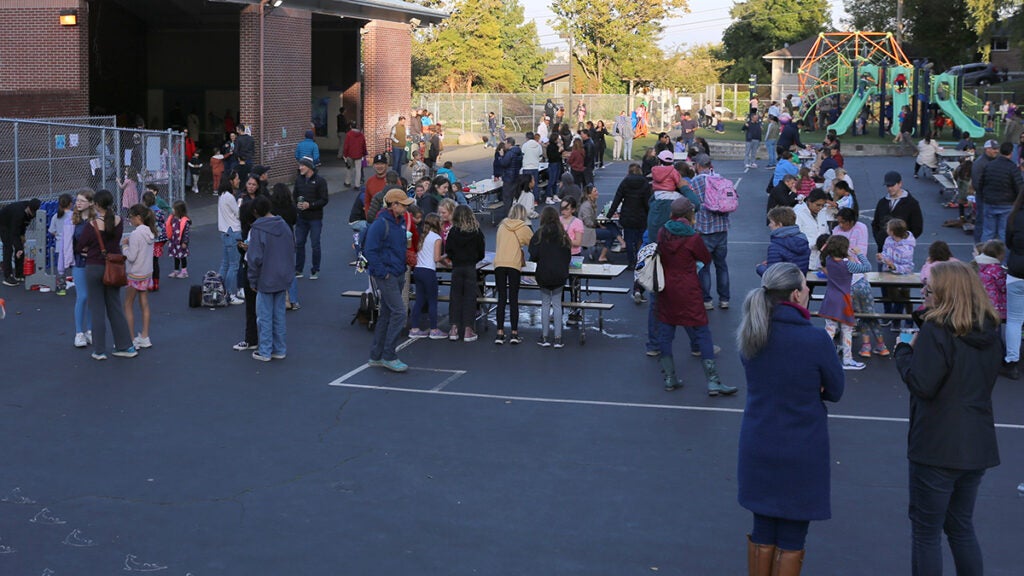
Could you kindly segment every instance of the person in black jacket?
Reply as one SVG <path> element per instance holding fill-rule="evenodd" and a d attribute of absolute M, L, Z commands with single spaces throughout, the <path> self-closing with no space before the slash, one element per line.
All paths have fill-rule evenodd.
<path fill-rule="evenodd" d="M 0 241 L 3 245 L 3 256 L 2 269 L 4 278 L 2 283 L 8 286 L 18 286 L 17 279 L 23 277 L 24 247 L 24 236 L 30 222 L 34 219 L 35 215 L 41 204 L 39 199 L 35 198 L 30 200 L 14 202 L 0 209 Z"/>
<path fill-rule="evenodd" d="M 907 224 L 908 229 L 916 238 L 920 238 L 923 231 L 923 218 L 920 206 L 917 200 L 902 188 L 902 178 L 898 171 L 890 171 L 885 174 L 884 181 L 887 191 L 887 196 L 880 199 L 877 204 L 872 222 L 872 230 L 877 246 L 877 252 L 881 253 L 887 234 L 887 227 L 889 220 L 896 218 L 904 220 Z"/>
<path fill-rule="evenodd" d="M 529 245 L 530 261 L 536 263 L 535 277 L 541 296 L 541 315 L 542 335 L 538 342 L 538 346 L 562 348 L 562 293 L 568 276 L 571 257 L 571 243 L 560 221 L 558 209 L 549 204 L 541 211 L 538 230 L 533 236 Z M 554 342 L 548 340 L 549 321 L 554 318 Z"/>
<path fill-rule="evenodd" d="M 983 153 L 979 154 L 972 165 L 971 172 L 971 185 L 975 192 L 976 199 L 975 206 L 975 225 L 973 237 L 975 243 L 980 243 L 983 231 L 984 213 L 984 206 L 983 195 L 981 192 L 981 178 L 987 165 L 992 161 L 998 157 L 998 151 L 999 145 L 994 139 L 988 139 L 983 146 Z"/>
<path fill-rule="evenodd" d="M 900 374 L 910 393 L 910 425 L 908 437 L 909 483 L 909 515 L 912 525 L 912 574 L 930 575 L 942 573 L 941 533 L 946 533 L 958 574 L 983 574 L 982 553 L 973 528 L 972 516 L 978 489 L 985 471 L 1000 464 L 994 424 L 992 392 L 1000 367 L 1002 345 L 999 331 L 1000 319 L 970 265 L 950 260 L 932 266 L 922 328 L 911 341 L 898 344 L 893 355 Z"/>
<path fill-rule="evenodd" d="M 321 263 L 321 236 L 323 220 L 323 209 L 329 201 L 327 181 L 318 175 L 311 157 L 302 157 L 299 162 L 299 174 L 292 190 L 298 213 L 295 225 L 295 248 L 296 252 L 295 267 L 296 278 L 302 278 L 305 261 L 305 246 L 307 237 L 311 237 L 312 249 L 312 258 L 310 280 L 317 280 Z"/>
<path fill-rule="evenodd" d="M 503 206 L 501 214 L 507 214 L 514 200 L 516 192 L 516 183 L 523 164 L 523 155 L 521 149 L 515 142 L 514 138 L 509 137 L 506 141 L 504 151 L 499 147 L 497 153 L 496 166 L 501 170 L 502 188 L 502 198 Z"/>
<path fill-rule="evenodd" d="M 984 166 L 979 182 L 977 196 L 984 204 L 982 242 L 993 239 L 1001 239 L 1005 236 L 1008 216 L 1016 199 L 1024 190 L 1024 179 L 1019 168 L 1012 160 L 1013 144 L 1007 142 L 1000 145 L 999 155 Z"/>
<path fill-rule="evenodd" d="M 621 181 L 606 216 L 610 220 L 615 214 L 619 212 L 619 225 L 622 229 L 630 270 L 635 269 L 637 254 L 640 247 L 643 233 L 647 225 L 647 219 L 652 191 L 651 185 L 642 173 L 641 166 L 636 163 L 631 163 L 628 168 L 627 176 Z"/>
<path fill-rule="evenodd" d="M 798 203 L 797 187 L 798 181 L 794 175 L 790 174 L 786 174 L 778 185 L 771 189 L 767 203 L 767 210 L 780 206 L 795 207 Z"/>
<path fill-rule="evenodd" d="M 461 338 L 466 342 L 472 342 L 478 339 L 478 335 L 474 332 L 477 291 L 476 264 L 485 257 L 485 241 L 475 216 L 468 206 L 458 205 L 453 213 L 453 226 L 449 231 L 445 240 L 446 257 L 451 261 L 451 286 L 449 302 L 449 313 L 450 325 L 449 340 L 455 341 Z"/>

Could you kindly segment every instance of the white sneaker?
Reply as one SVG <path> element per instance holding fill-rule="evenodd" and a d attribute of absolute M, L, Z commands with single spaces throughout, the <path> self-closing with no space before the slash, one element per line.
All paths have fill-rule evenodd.
<path fill-rule="evenodd" d="M 245 298 L 244 289 L 239 288 L 234 297 L 244 302 Z"/>
<path fill-rule="evenodd" d="M 89 330 L 85 332 L 85 337 L 88 345 L 91 345 L 93 341 L 92 339 L 92 335 L 91 330 Z"/>
<path fill-rule="evenodd" d="M 137 348 L 141 348 L 143 349 L 152 347 L 151 341 L 149 337 L 143 337 L 139 334 L 133 341 L 134 346 Z"/>
<path fill-rule="evenodd" d="M 80 332 L 76 334 L 74 340 L 74 346 L 77 348 L 83 348 L 87 346 L 88 342 L 86 339 L 85 333 Z"/>
<path fill-rule="evenodd" d="M 845 370 L 861 370 L 865 368 L 866 364 L 855 360 L 849 359 L 851 360 L 844 360 L 842 367 Z"/>

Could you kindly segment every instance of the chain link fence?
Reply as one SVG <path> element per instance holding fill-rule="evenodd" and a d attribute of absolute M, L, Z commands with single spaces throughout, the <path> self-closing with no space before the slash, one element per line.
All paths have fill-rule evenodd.
<path fill-rule="evenodd" d="M 36 198 L 45 201 L 54 199 L 64 193 L 74 194 L 80 188 L 105 189 L 113 192 L 117 209 L 128 208 L 122 204 L 138 200 L 124 194 L 118 180 L 124 181 L 126 173 L 135 179 L 140 198 L 147 184 L 154 184 L 159 191 L 159 196 L 169 204 L 184 197 L 185 160 L 184 139 L 182 133 L 115 128 L 111 117 L 51 119 L 20 119 L 0 118 L 0 203 Z"/>

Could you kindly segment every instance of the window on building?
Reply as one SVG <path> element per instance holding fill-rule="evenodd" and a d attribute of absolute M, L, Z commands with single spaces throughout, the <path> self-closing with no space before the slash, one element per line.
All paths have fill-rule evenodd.
<path fill-rule="evenodd" d="M 991 51 L 1009 51 L 1009 41 L 1008 37 L 993 37 L 991 43 Z"/>
<path fill-rule="evenodd" d="M 792 74 L 797 74 L 802 61 L 801 59 L 785 59 L 784 62 L 784 67 L 785 73 Z"/>

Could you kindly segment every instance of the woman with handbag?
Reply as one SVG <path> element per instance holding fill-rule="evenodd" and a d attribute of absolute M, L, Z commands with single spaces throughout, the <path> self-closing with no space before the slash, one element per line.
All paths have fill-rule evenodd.
<path fill-rule="evenodd" d="M 92 322 L 93 360 L 106 360 L 106 322 L 109 321 L 115 344 L 113 356 L 131 358 L 137 356 L 122 304 L 121 287 L 127 284 L 125 268 L 125 259 L 121 252 L 120 241 L 123 234 L 123 222 L 114 212 L 114 197 L 109 191 L 101 190 L 94 195 L 94 217 L 76 238 L 74 249 L 76 254 L 84 258 L 86 272 L 85 277 L 88 296 L 88 306 Z"/>

